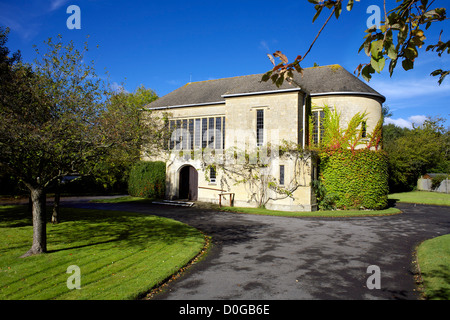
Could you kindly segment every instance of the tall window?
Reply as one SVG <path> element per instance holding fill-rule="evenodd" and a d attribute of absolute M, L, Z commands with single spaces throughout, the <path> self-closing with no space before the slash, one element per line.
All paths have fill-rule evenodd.
<path fill-rule="evenodd" d="M 176 126 L 174 120 L 171 120 L 169 123 L 169 130 L 170 134 L 169 143 L 169 148 L 170 150 L 174 149 L 175 145 L 175 141 L 172 136 Z"/>
<path fill-rule="evenodd" d="M 262 146 L 264 142 L 264 110 L 257 110 L 256 119 L 256 138 L 257 146 Z"/>
<path fill-rule="evenodd" d="M 215 149 L 221 149 L 222 139 L 221 134 L 222 136 L 222 118 L 220 117 L 215 118 L 216 121 L 215 126 L 215 136 L 216 134 L 215 141 Z"/>
<path fill-rule="evenodd" d="M 222 149 L 225 149 L 225 117 L 222 117 Z"/>
<path fill-rule="evenodd" d="M 214 149 L 214 145 L 215 133 L 214 122 L 215 124 L 214 118 L 209 118 L 208 138 L 208 146 L 210 149 Z"/>
<path fill-rule="evenodd" d="M 177 150 L 191 150 L 203 148 L 218 149 L 224 149 L 225 143 L 225 117 L 212 117 L 208 118 L 185 119 L 169 120 L 169 129 L 171 133 L 170 141 L 167 143 L 170 150 L 176 149 Z"/>
<path fill-rule="evenodd" d="M 363 138 L 367 138 L 367 126 L 366 121 L 363 121 L 361 125 L 362 126 L 361 131 L 361 137 Z"/>
<path fill-rule="evenodd" d="M 202 148 L 206 148 L 207 146 L 207 125 L 208 123 L 207 118 L 202 118 Z"/>
<path fill-rule="evenodd" d="M 183 120 L 182 123 L 182 149 L 187 149 L 188 147 L 188 133 L 187 120 Z"/>
<path fill-rule="evenodd" d="M 312 132 L 312 143 L 315 145 L 319 145 L 322 140 L 324 132 L 323 121 L 325 114 L 323 110 L 313 110 L 312 113 L 312 127 L 313 125 Z"/>
<path fill-rule="evenodd" d="M 195 148 L 199 148 L 201 145 L 201 119 L 197 118 L 199 119 L 195 119 L 195 139 L 194 137 Z"/>
<path fill-rule="evenodd" d="M 285 183 L 285 167 L 284 165 L 280 165 L 279 171 L 280 175 L 279 180 L 280 185 L 284 185 Z"/>
<path fill-rule="evenodd" d="M 182 135 L 181 124 L 182 124 L 181 120 L 177 120 L 176 123 L 176 130 L 175 144 L 175 149 L 180 150 L 182 147 L 181 143 L 182 139 Z"/>
<path fill-rule="evenodd" d="M 193 150 L 194 148 L 194 121 L 193 119 L 189 119 L 189 133 L 188 140 L 189 138 L 188 145 L 190 150 Z"/>
<path fill-rule="evenodd" d="M 216 183 L 216 171 L 214 167 L 212 165 L 210 168 L 210 183 Z"/>

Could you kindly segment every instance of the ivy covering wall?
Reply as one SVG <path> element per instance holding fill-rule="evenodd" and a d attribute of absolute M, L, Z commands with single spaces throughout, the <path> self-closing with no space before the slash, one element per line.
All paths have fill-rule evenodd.
<path fill-rule="evenodd" d="M 385 151 L 380 150 L 376 151 L 367 149 L 350 150 L 346 149 L 341 149 L 331 153 L 322 153 L 320 157 L 320 162 L 321 180 L 326 189 L 328 194 L 333 194 L 336 207 L 340 209 L 349 209 L 353 208 L 362 209 L 381 209 L 387 207 L 388 181 L 388 157 Z"/>
<path fill-rule="evenodd" d="M 160 161 L 153 162 L 141 161 L 135 164 L 131 169 L 128 184 L 128 191 L 131 196 L 139 197 L 160 199 L 164 197 L 165 191 L 166 167 L 165 163 Z"/>

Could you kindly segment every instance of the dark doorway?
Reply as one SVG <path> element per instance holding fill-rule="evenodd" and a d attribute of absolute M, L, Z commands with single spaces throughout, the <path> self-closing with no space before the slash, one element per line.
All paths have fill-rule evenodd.
<path fill-rule="evenodd" d="M 185 166 L 180 170 L 179 191 L 179 199 L 197 200 L 198 184 L 198 172 L 194 167 L 190 166 Z"/>

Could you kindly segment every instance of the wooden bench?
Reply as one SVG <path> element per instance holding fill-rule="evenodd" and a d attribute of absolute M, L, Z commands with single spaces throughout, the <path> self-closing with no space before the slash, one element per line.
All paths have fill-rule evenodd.
<path fill-rule="evenodd" d="M 234 199 L 234 195 L 236 194 L 232 193 L 220 193 L 219 196 L 219 207 L 223 206 L 222 205 L 222 196 L 227 195 L 231 196 L 230 197 L 230 207 L 234 206 L 233 205 Z"/>

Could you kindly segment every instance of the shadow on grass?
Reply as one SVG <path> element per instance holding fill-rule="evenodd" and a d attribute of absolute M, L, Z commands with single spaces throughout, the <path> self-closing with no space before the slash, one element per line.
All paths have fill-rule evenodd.
<path fill-rule="evenodd" d="M 426 272 L 422 272 L 423 281 L 425 286 L 425 296 L 427 300 L 450 300 L 450 270 L 448 265 L 440 265 L 435 268 Z M 441 283 L 442 285 L 434 287 L 430 287 L 431 282 Z"/>
<path fill-rule="evenodd" d="M 83 248 L 110 243 L 112 247 L 117 247 L 121 249 L 134 248 L 143 249 L 148 247 L 149 242 L 155 242 L 169 244 L 184 243 L 198 239 L 199 231 L 187 225 L 177 221 L 161 217 L 124 212 L 100 210 L 61 208 L 61 223 L 54 225 L 50 224 L 51 209 L 47 208 L 47 238 L 49 253 L 67 250 Z M 32 227 L 31 215 L 28 211 L 26 206 L 14 206 L 0 207 L 0 228 Z"/>

